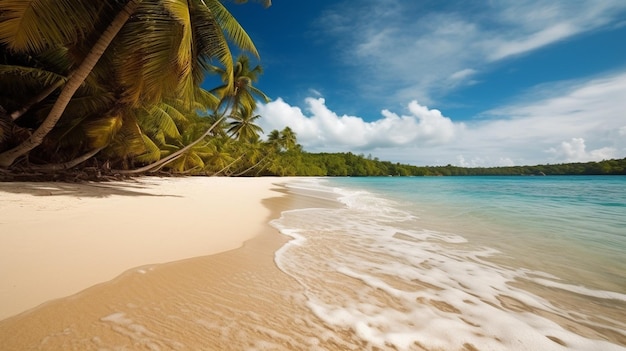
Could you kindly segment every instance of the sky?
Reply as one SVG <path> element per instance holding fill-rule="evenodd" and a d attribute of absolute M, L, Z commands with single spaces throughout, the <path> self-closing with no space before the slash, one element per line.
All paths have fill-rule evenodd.
<path fill-rule="evenodd" d="M 299 142 L 307 152 L 349 152 L 377 157 L 382 160 L 423 166 L 448 165 L 478 167 L 548 164 L 596 161 L 626 157 L 626 0 L 500 0 L 494 1 L 446 0 L 275 0 L 268 9 L 252 1 L 244 5 L 227 4 L 228 8 L 250 36 L 258 49 L 264 73 L 255 85 L 273 100 L 268 103 L 259 103 L 256 113 L 262 116 L 259 123 L 265 133 L 288 126 L 296 132 Z"/>

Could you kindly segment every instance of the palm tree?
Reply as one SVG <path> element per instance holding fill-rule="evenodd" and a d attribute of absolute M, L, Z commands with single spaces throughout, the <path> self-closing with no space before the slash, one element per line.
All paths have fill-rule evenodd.
<path fill-rule="evenodd" d="M 36 15 L 35 7 L 30 7 L 31 2 L 17 1 L 7 1 L 2 12 L 2 19 L 0 29 L 0 40 L 13 50 L 28 49 L 40 49 L 52 44 L 58 44 L 68 37 L 73 37 L 73 31 L 83 35 L 75 27 L 67 22 L 63 23 L 62 19 L 71 19 L 68 14 L 79 12 L 94 15 L 93 6 L 75 6 L 78 4 L 72 4 L 69 9 L 56 5 L 69 4 L 64 2 L 47 2 L 55 4 L 39 12 L 60 20 L 47 21 L 43 18 L 31 18 L 27 15 Z M 127 4 L 121 9 L 95 43 L 80 65 L 65 84 L 58 98 L 44 121 L 32 134 L 28 139 L 16 147 L 0 154 L 0 167 L 7 168 L 12 165 L 16 158 L 25 154 L 39 145 L 56 124 L 74 94 L 89 74 L 111 42 L 138 6 L 141 0 L 129 0 Z M 46 22 L 57 24 L 56 28 L 45 27 Z M 23 33 L 33 33 L 25 41 Z M 42 33 L 41 38 L 37 37 L 38 33 Z M 22 24 L 28 28 L 20 28 Z M 79 10 L 74 12 L 73 7 Z"/>
<path fill-rule="evenodd" d="M 267 152 L 265 145 L 259 138 L 249 141 L 242 145 L 244 150 L 245 162 L 235 172 L 234 176 L 239 176 L 247 174 L 254 169 L 260 167 L 270 155 L 270 152 Z"/>
<path fill-rule="evenodd" d="M 238 140 L 244 141 L 248 141 L 255 140 L 259 138 L 259 134 L 263 132 L 261 127 L 254 123 L 257 119 L 261 118 L 261 115 L 255 115 L 253 116 L 251 112 L 245 109 L 231 116 L 233 120 L 229 123 L 230 127 L 227 132 Z"/>
<path fill-rule="evenodd" d="M 40 144 L 57 123 L 76 92 L 100 61 L 103 68 L 100 72 L 109 72 L 108 78 L 115 77 L 121 87 L 120 103 L 135 108 L 156 103 L 167 97 L 178 97 L 191 106 L 197 101 L 209 101 L 208 95 L 197 88 L 211 66 L 207 62 L 214 57 L 224 66 L 223 70 L 232 78 L 234 70 L 232 56 L 228 44 L 229 40 L 242 49 L 258 55 L 248 35 L 218 0 L 178 0 L 147 2 L 140 0 L 129 0 L 125 3 L 84 0 L 70 2 L 38 0 L 4 0 L 0 14 L 0 44 L 6 46 L 12 52 L 36 55 L 50 47 L 70 47 L 69 53 L 77 62 L 46 118 L 37 127 L 30 137 L 12 149 L 0 153 L 0 168 L 9 168 L 19 156 L 25 155 Z M 233 80 L 226 82 L 226 93 L 234 89 Z M 98 38 L 94 43 L 83 39 L 92 37 Z M 175 58 L 172 70 L 171 57 Z"/>
<path fill-rule="evenodd" d="M 298 146 L 297 141 L 296 134 L 291 128 L 287 126 L 280 133 L 280 138 L 282 146 L 287 150 L 290 150 L 295 148 Z"/>
<path fill-rule="evenodd" d="M 267 140 L 268 146 L 273 149 L 277 152 L 281 150 L 282 148 L 282 144 L 281 135 L 279 131 L 277 130 L 272 130 L 268 135 Z"/>
<path fill-rule="evenodd" d="M 270 100 L 262 91 L 252 85 L 253 82 L 257 82 L 259 75 L 263 72 L 262 67 L 258 65 L 250 70 L 250 61 L 248 57 L 244 55 L 240 55 L 237 59 L 234 69 L 232 79 L 230 72 L 218 67 L 212 67 L 213 71 L 221 75 L 224 84 L 211 90 L 215 94 L 222 99 L 220 107 L 224 110 L 223 113 L 229 113 L 231 117 L 238 115 L 244 115 L 248 110 L 251 114 L 256 108 L 256 103 L 255 96 L 259 98 L 264 102 L 269 102 Z M 232 81 L 232 88 L 231 90 L 228 83 Z"/>

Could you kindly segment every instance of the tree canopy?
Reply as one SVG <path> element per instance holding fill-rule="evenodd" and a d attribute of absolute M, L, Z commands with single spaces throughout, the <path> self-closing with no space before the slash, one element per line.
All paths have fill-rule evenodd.
<path fill-rule="evenodd" d="M 30 0 L 3 0 L 0 15 L 0 150 L 0 170 L 56 170 L 74 167 L 84 162 L 92 168 L 125 170 L 142 169 L 155 162 L 155 169 L 169 169 L 181 172 L 201 171 L 217 142 L 208 137 L 227 133 L 211 130 L 222 128 L 229 118 L 234 129 L 231 134 L 247 139 L 259 132 L 254 121 L 255 95 L 267 101 L 265 94 L 253 86 L 262 70 L 259 65 L 250 70 L 246 54 L 233 59 L 232 48 L 256 57 L 258 53 L 250 37 L 219 0 L 121 0 L 101 2 L 88 0 L 62 1 Z M 218 73 L 223 82 L 218 91 L 207 91 L 201 87 L 207 75 Z M 269 7 L 271 1 L 258 1 Z"/>

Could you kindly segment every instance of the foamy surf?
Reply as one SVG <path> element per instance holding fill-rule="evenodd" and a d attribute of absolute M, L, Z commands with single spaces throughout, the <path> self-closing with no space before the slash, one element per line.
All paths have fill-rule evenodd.
<path fill-rule="evenodd" d="M 485 245 L 477 245 L 463 236 L 463 227 L 456 234 L 423 227 L 418 213 L 408 211 L 406 206 L 367 191 L 332 188 L 318 183 L 318 190 L 336 194 L 345 207 L 338 209 L 308 209 L 284 212 L 272 225 L 295 239 L 277 252 L 275 260 L 279 268 L 294 278 L 304 288 L 309 310 L 336 334 L 328 337 L 342 339 L 342 335 L 353 335 L 347 339 L 353 349 L 445 350 L 625 350 L 624 294 L 578 286 L 562 282 L 558 276 L 542 271 L 518 266 L 499 250 Z M 583 308 L 571 308 L 581 300 L 589 304 Z M 315 186 L 310 180 L 305 184 L 309 190 Z M 291 184 L 292 190 L 297 193 L 298 186 Z M 545 292 L 536 295 L 537 287 Z"/>

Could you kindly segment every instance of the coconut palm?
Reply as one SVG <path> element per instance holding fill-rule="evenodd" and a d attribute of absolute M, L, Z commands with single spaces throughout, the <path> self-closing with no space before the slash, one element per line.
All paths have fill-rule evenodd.
<path fill-rule="evenodd" d="M 96 11 L 98 6 L 94 5 L 56 1 L 47 2 L 39 1 L 14 1 L 4 0 L 0 21 L 0 41 L 7 45 L 9 49 L 20 52 L 39 51 L 44 49 L 48 46 L 59 45 L 70 40 L 77 40 L 77 36 L 90 34 L 93 28 L 81 21 L 79 26 L 68 23 L 74 18 L 84 18 L 79 16 L 84 15 L 87 22 L 100 12 Z M 16 147 L 0 154 L 0 167 L 6 168 L 13 164 L 16 158 L 25 154 L 42 143 L 43 139 L 54 127 L 74 94 L 89 74 L 113 39 L 137 7 L 141 0 L 129 0 L 113 19 L 92 47 L 82 62 L 64 85 L 58 98 L 46 118 L 27 140 Z M 51 21 L 42 15 L 56 19 Z"/>
<path fill-rule="evenodd" d="M 129 108 L 142 108 L 168 97 L 182 99 L 189 107 L 198 101 L 211 103 L 210 95 L 197 88 L 211 66 L 207 63 L 213 58 L 218 60 L 227 74 L 233 78 L 233 62 L 228 40 L 257 56 L 256 50 L 247 34 L 218 0 L 160 0 L 146 1 L 138 0 L 97 2 L 89 0 L 66 1 L 24 0 L 3 0 L 0 15 L 0 43 L 12 52 L 36 55 L 52 47 L 66 47 L 75 64 L 50 111 L 28 139 L 11 149 L 0 153 L 0 168 L 11 166 L 17 158 L 28 153 L 40 144 L 57 123 L 76 92 L 90 74 L 100 75 L 116 79 L 120 103 Z M 234 90 L 233 79 L 226 82 L 225 92 Z M 94 69 L 98 65 L 103 68 Z"/>
<path fill-rule="evenodd" d="M 258 137 L 257 139 L 251 140 L 242 145 L 245 158 L 240 167 L 234 172 L 233 176 L 239 176 L 248 174 L 252 171 L 256 169 L 260 168 L 270 155 L 271 153 L 266 151 L 266 144 L 262 142 Z"/>
<path fill-rule="evenodd" d="M 281 150 L 282 148 L 282 143 L 280 131 L 276 130 L 272 130 L 268 135 L 267 139 L 267 143 L 269 147 L 277 152 Z"/>
<path fill-rule="evenodd" d="M 219 67 L 212 67 L 213 71 L 221 75 L 224 84 L 211 90 L 215 94 L 221 98 L 221 108 L 225 114 L 228 113 L 231 117 L 239 115 L 242 116 L 246 113 L 252 113 L 256 108 L 256 97 L 260 98 L 264 102 L 269 102 L 270 100 L 262 91 L 252 85 L 253 82 L 257 82 L 260 75 L 263 71 L 261 66 L 258 65 L 251 69 L 250 66 L 250 61 L 248 57 L 244 55 L 240 55 L 237 59 L 234 69 L 232 79 L 232 90 L 228 84 L 231 80 L 231 76 L 229 72 Z"/>
<path fill-rule="evenodd" d="M 296 133 L 289 127 L 287 126 L 280 132 L 280 136 L 281 144 L 286 150 L 289 150 L 297 148 L 298 144 L 297 143 Z"/>
<path fill-rule="evenodd" d="M 259 134 L 263 132 L 262 128 L 253 122 L 262 117 L 259 115 L 255 115 L 253 116 L 251 112 L 245 109 L 231 116 L 233 120 L 229 123 L 230 127 L 227 132 L 238 140 L 245 141 L 250 141 L 255 140 L 259 138 Z"/>

